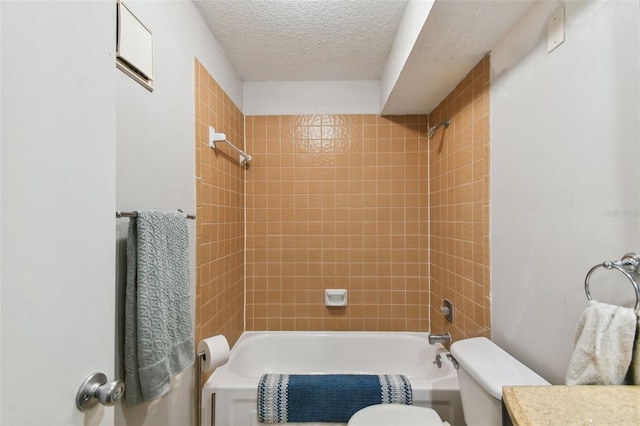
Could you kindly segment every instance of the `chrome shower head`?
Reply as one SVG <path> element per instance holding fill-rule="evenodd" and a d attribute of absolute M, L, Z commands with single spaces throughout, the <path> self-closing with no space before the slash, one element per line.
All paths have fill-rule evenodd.
<path fill-rule="evenodd" d="M 440 126 L 444 126 L 447 129 L 450 123 L 450 119 L 448 117 L 447 119 L 438 123 L 429 129 L 426 135 L 428 139 L 431 139 L 434 135 L 436 131 Z"/>

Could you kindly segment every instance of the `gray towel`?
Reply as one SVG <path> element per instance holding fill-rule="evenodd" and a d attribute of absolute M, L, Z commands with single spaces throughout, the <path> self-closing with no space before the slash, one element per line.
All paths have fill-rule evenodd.
<path fill-rule="evenodd" d="M 127 247 L 127 282 L 125 308 L 125 399 L 128 404 L 134 405 L 160 397 L 170 389 L 172 377 L 194 362 L 194 344 L 191 314 L 188 254 L 188 231 L 185 215 L 175 212 L 137 211 L 137 217 L 130 220 Z"/>
<path fill-rule="evenodd" d="M 577 330 L 574 350 L 569 365 L 566 380 L 566 385 L 619 385 L 624 383 L 625 376 L 630 367 L 636 330 L 637 319 L 634 311 L 630 308 L 615 306 L 597 302 L 592 300 L 579 320 Z"/>

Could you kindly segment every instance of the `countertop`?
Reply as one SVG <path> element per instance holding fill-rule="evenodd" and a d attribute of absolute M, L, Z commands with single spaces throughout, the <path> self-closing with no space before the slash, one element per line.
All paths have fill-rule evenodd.
<path fill-rule="evenodd" d="M 631 425 L 636 426 L 640 425 L 640 386 L 504 386 L 503 391 L 503 401 L 514 425 L 521 426 L 534 426 L 543 425 L 548 426 L 599 425 L 614 426 Z"/>

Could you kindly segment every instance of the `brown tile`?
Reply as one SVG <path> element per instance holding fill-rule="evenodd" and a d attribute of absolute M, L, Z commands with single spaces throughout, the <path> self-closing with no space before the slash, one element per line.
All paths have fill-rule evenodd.
<path fill-rule="evenodd" d="M 464 303 L 461 323 L 452 330 L 459 336 L 479 329 L 486 334 L 488 298 L 480 303 L 475 300 L 488 286 L 488 256 L 481 247 L 488 244 L 488 173 L 488 118 L 488 92 L 477 81 L 488 81 L 485 61 L 461 84 L 467 88 L 451 92 L 456 99 L 445 99 L 431 116 L 454 114 L 442 151 L 421 142 L 427 123 L 426 117 L 378 117 L 374 115 L 274 116 L 245 117 L 247 143 L 266 167 L 263 172 L 258 165 L 244 175 L 218 158 L 200 153 L 201 160 L 210 168 L 200 166 L 200 177 L 217 189 L 206 194 L 199 189 L 200 197 L 222 193 L 225 202 L 242 202 L 243 179 L 246 175 L 247 197 L 247 246 L 255 250 L 247 256 L 247 270 L 264 277 L 269 286 L 259 291 L 262 281 L 247 283 L 247 301 L 272 299 L 269 304 L 247 306 L 246 329 L 429 330 L 427 283 L 421 292 L 414 288 L 429 282 L 427 261 L 433 259 L 432 272 L 442 274 L 443 283 L 432 281 L 432 291 L 443 291 L 450 285 L 463 287 L 454 280 L 455 273 L 468 274 L 469 288 L 483 290 L 470 292 L 475 303 Z M 351 306 L 339 313 L 327 311 L 322 302 L 322 291 L 327 285 L 348 287 L 352 293 Z M 216 84 L 216 98 L 222 97 L 223 119 L 245 120 Z M 226 219 L 215 238 L 234 239 L 232 232 L 240 232 L 238 248 L 242 253 L 243 226 L 227 225 Z M 216 105 L 203 107 L 214 121 L 219 119 Z M 218 274 L 209 273 L 218 289 L 227 288 Z M 212 252 L 198 244 L 199 260 L 205 260 Z M 294 281 L 290 295 L 283 296 L 286 278 Z M 432 184 L 430 197 L 423 196 L 427 175 Z M 428 246 L 428 229 L 443 238 L 432 238 L 431 255 Z M 217 219 L 218 209 L 202 212 L 211 220 Z M 471 182 L 479 182 L 482 194 L 478 203 L 475 188 Z M 233 206 L 224 206 L 225 218 L 233 217 Z M 484 266 L 480 270 L 475 266 L 480 253 Z M 241 123 L 236 123 L 234 132 L 245 133 Z M 427 148 L 432 150 L 431 163 L 427 169 Z M 290 235 L 289 250 L 283 250 L 286 235 Z M 431 216 L 431 226 L 424 226 L 428 209 Z M 241 293 L 222 296 L 241 300 Z M 203 280 L 202 268 L 198 268 L 198 279 Z M 231 287 L 242 292 L 240 283 Z M 424 156 L 406 154 L 422 151 Z M 233 309 L 243 309 L 240 301 Z M 456 228 L 451 220 L 462 222 Z M 480 287 L 473 286 L 480 276 Z M 216 309 L 208 310 L 215 318 Z"/>

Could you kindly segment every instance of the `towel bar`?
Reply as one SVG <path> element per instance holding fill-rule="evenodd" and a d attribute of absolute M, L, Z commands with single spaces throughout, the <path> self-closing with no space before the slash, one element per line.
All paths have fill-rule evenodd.
<path fill-rule="evenodd" d="M 226 139 L 226 135 L 223 133 L 217 133 L 213 127 L 209 127 L 209 146 L 214 149 L 217 149 L 216 143 L 224 143 L 234 150 L 235 152 L 239 154 L 239 162 L 242 167 L 246 167 L 246 165 L 252 161 L 252 156 L 246 153 L 234 145 Z"/>
<path fill-rule="evenodd" d="M 606 261 L 601 264 L 596 265 L 589 270 L 585 278 L 585 291 L 588 301 L 594 300 L 590 294 L 589 281 L 592 273 L 597 269 L 601 267 L 608 270 L 615 269 L 624 274 L 630 282 L 634 289 L 636 298 L 636 303 L 634 308 L 635 314 L 640 314 L 640 288 L 635 278 L 640 272 L 640 255 L 635 253 L 629 253 L 624 255 L 620 261 Z"/>
<path fill-rule="evenodd" d="M 116 216 L 117 218 L 128 217 L 137 217 L 137 212 L 130 212 L 116 211 Z M 187 219 L 196 219 L 196 215 L 188 214 L 186 215 Z M 179 209 L 176 211 L 183 213 L 183 211 Z"/>

